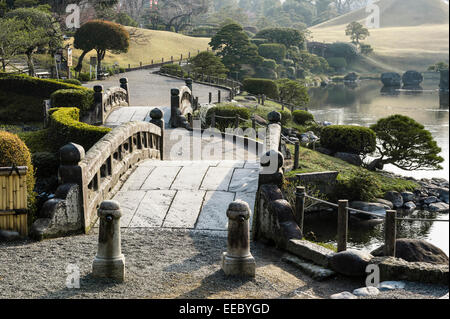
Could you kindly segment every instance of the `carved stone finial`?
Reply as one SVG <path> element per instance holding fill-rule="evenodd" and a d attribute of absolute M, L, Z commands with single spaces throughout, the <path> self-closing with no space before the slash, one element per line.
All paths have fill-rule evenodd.
<path fill-rule="evenodd" d="M 59 153 L 60 151 L 60 157 L 61 165 L 77 165 L 80 161 L 84 159 L 85 155 L 85 151 L 83 147 L 80 145 L 74 143 L 70 143 L 60 148 Z"/>

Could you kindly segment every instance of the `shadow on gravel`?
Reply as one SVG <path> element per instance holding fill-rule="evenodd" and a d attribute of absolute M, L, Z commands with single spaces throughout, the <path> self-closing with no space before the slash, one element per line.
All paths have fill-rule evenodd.
<path fill-rule="evenodd" d="M 228 292 L 239 288 L 249 282 L 253 281 L 253 278 L 237 277 L 230 277 L 226 276 L 222 270 L 220 270 L 204 278 L 201 283 L 201 286 L 196 288 L 177 297 L 177 299 L 205 299 L 210 296 L 215 295 L 221 292 Z"/>
<path fill-rule="evenodd" d="M 98 293 L 103 292 L 108 289 L 113 288 L 117 286 L 122 285 L 122 283 L 109 279 L 105 279 L 95 278 L 90 274 L 80 277 L 80 289 L 72 289 L 66 288 L 56 291 L 50 292 L 46 295 L 42 295 L 39 299 L 58 299 L 79 298 L 85 294 L 94 294 Z M 89 297 L 88 295 L 84 297 Z"/>

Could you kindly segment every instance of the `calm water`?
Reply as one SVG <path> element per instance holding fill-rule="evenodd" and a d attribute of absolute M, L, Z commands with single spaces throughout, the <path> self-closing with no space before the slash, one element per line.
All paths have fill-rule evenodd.
<path fill-rule="evenodd" d="M 449 179 L 449 112 L 448 95 L 444 96 L 437 91 L 439 79 L 426 79 L 422 85 L 423 91 L 419 92 L 401 91 L 385 91 L 380 81 L 369 80 L 360 82 L 357 86 L 351 87 L 343 84 L 333 85 L 323 88 L 310 88 L 311 102 L 309 108 L 314 115 L 317 121 L 329 121 L 335 124 L 354 124 L 368 126 L 375 123 L 378 119 L 395 114 L 401 114 L 411 117 L 423 125 L 430 131 L 442 150 L 441 155 L 445 160 L 442 171 L 404 171 L 392 165 L 386 166 L 385 169 L 401 175 L 422 178 L 441 177 Z M 401 222 L 398 237 L 418 238 L 425 239 L 439 247 L 449 255 L 449 223 L 441 222 Z M 365 227 L 361 224 L 350 224 L 349 244 L 354 247 L 371 249 L 380 245 L 383 241 L 383 233 L 381 225 L 374 227 Z M 305 221 L 305 230 L 314 232 L 320 241 L 330 241 L 336 236 L 335 217 L 322 217 Z M 448 214 L 431 215 L 424 212 L 413 213 L 428 216 L 432 218 L 448 219 Z"/>

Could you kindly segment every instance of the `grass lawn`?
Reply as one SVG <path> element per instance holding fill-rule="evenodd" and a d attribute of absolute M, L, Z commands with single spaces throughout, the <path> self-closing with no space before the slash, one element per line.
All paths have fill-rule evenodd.
<path fill-rule="evenodd" d="M 172 32 L 142 29 L 138 29 L 141 37 L 138 41 L 131 41 L 130 49 L 127 53 L 119 54 L 114 54 L 107 51 L 103 64 L 111 66 L 117 62 L 120 67 L 127 68 L 129 63 L 133 67 L 138 67 L 141 61 L 145 65 L 150 64 L 152 59 L 156 62 L 160 62 L 163 57 L 165 62 L 170 60 L 172 55 L 175 59 L 179 59 L 181 54 L 187 58 L 189 51 L 193 55 L 197 55 L 197 50 L 204 51 L 209 47 L 210 38 L 203 38 L 191 37 Z M 91 56 L 96 56 L 96 52 L 92 51 L 86 55 L 84 62 L 84 70 L 89 70 L 89 60 Z M 83 51 L 75 49 L 73 52 L 74 60 L 74 65 Z M 73 39 L 68 42 L 74 43 Z"/>
<path fill-rule="evenodd" d="M 337 158 L 320 153 L 306 148 L 300 147 L 300 154 L 299 169 L 288 172 L 284 175 L 288 178 L 291 178 L 300 173 L 320 172 L 329 171 L 339 171 L 339 179 L 348 179 L 359 173 L 365 172 L 371 175 L 374 179 L 378 181 L 381 187 L 379 196 L 383 196 L 385 192 L 393 190 L 401 192 L 407 190 L 412 191 L 420 186 L 415 182 L 399 178 L 394 178 L 388 177 L 376 172 L 371 172 L 364 168 L 352 165 Z M 294 145 L 288 145 L 293 155 L 294 153 Z"/>

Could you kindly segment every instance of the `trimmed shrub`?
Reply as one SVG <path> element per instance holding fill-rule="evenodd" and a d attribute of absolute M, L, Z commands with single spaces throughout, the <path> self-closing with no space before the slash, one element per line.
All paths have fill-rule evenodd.
<path fill-rule="evenodd" d="M 184 76 L 184 73 L 180 65 L 178 64 L 165 64 L 167 65 L 163 65 L 160 69 L 160 72 L 166 74 L 182 77 Z"/>
<path fill-rule="evenodd" d="M 290 66 L 294 66 L 295 64 L 293 60 L 291 59 L 283 59 L 282 64 L 283 62 L 283 65 L 288 67 Z"/>
<path fill-rule="evenodd" d="M 277 65 L 276 61 L 272 59 L 264 59 L 263 63 L 261 65 L 262 67 L 267 68 L 272 70 L 276 69 Z"/>
<path fill-rule="evenodd" d="M 296 110 L 292 113 L 293 121 L 296 123 L 300 125 L 304 125 L 310 122 L 313 122 L 314 120 L 314 116 L 309 112 L 302 110 Z"/>
<path fill-rule="evenodd" d="M 263 67 L 257 67 L 255 70 L 255 72 L 254 76 L 260 78 L 275 80 L 278 78 L 278 75 L 276 71 L 275 70 Z"/>
<path fill-rule="evenodd" d="M 82 86 L 82 84 L 79 80 L 75 79 L 63 79 L 65 80 L 60 80 L 61 82 L 75 85 Z"/>
<path fill-rule="evenodd" d="M 77 108 L 56 108 L 49 111 L 51 112 L 50 119 L 50 132 L 49 137 L 55 148 L 55 150 L 59 150 L 59 148 L 71 142 L 78 144 L 84 147 L 86 152 L 104 136 L 110 132 L 111 128 L 93 126 L 85 123 L 79 122 L 79 116 L 80 110 Z"/>
<path fill-rule="evenodd" d="M 329 66 L 337 70 L 341 69 L 345 69 L 347 67 L 347 63 L 344 57 L 333 57 L 327 59 Z"/>
<path fill-rule="evenodd" d="M 286 56 L 287 51 L 285 46 L 282 44 L 273 43 L 270 43 L 266 44 L 261 44 L 258 49 L 258 53 L 263 57 L 269 59 L 273 59 L 277 61 L 282 61 Z"/>
<path fill-rule="evenodd" d="M 55 92 L 51 95 L 51 103 L 53 107 L 77 107 L 82 111 L 86 111 L 90 110 L 93 104 L 94 100 L 94 91 L 92 90 L 68 89 L 70 90 L 59 90 Z"/>
<path fill-rule="evenodd" d="M 52 93 L 58 90 L 65 89 L 88 89 L 81 88 L 77 85 L 62 82 L 57 80 L 41 79 L 32 77 L 25 75 L 9 75 L 4 77 L 0 77 L 0 86 L 1 90 L 8 92 L 14 92 L 20 94 L 25 94 L 29 96 L 35 96 L 45 98 L 49 98 Z"/>
<path fill-rule="evenodd" d="M 78 78 L 81 82 L 89 82 L 91 80 L 90 75 L 89 73 L 79 73 Z"/>
<path fill-rule="evenodd" d="M 0 131 L 0 167 L 9 167 L 13 165 L 20 166 L 27 166 L 28 170 L 26 176 L 27 182 L 28 204 L 28 208 L 33 211 L 34 207 L 35 199 L 34 187 L 35 183 L 34 170 L 32 163 L 30 151 L 23 141 L 16 135 L 5 131 Z"/>
<path fill-rule="evenodd" d="M 14 92 L 3 91 L 0 86 L 0 120 L 2 124 L 8 124 L 28 122 L 35 122 L 42 121 L 43 117 L 42 110 L 43 98 L 14 93 Z"/>
<path fill-rule="evenodd" d="M 235 118 L 237 114 L 241 119 L 250 120 L 251 112 L 247 108 L 232 106 L 234 105 L 225 105 L 223 106 L 218 106 L 210 108 L 207 113 L 206 118 L 206 122 L 207 126 L 211 125 L 211 117 L 213 113 L 217 116 L 226 117 L 230 118 L 224 118 L 216 117 L 215 119 L 216 127 L 221 131 L 225 131 L 226 128 L 230 127 L 234 127 L 235 123 Z"/>
<path fill-rule="evenodd" d="M 326 127 L 322 130 L 321 139 L 321 145 L 336 152 L 345 152 L 357 154 L 368 154 L 374 152 L 376 148 L 376 135 L 374 131 L 367 127 L 346 125 L 333 125 Z"/>
<path fill-rule="evenodd" d="M 361 171 L 357 171 L 355 175 L 345 178 L 338 176 L 336 185 L 334 190 L 333 195 L 335 201 L 342 199 L 346 199 L 350 201 L 357 201 L 355 200 L 365 201 L 369 202 L 374 200 L 378 197 L 382 197 L 382 186 L 378 180 L 371 174 L 367 172 Z"/>
<path fill-rule="evenodd" d="M 41 177 L 48 177 L 57 174 L 59 165 L 59 159 L 55 153 L 45 152 L 40 152 L 32 154 L 32 160 L 33 164 L 36 169 L 36 176 Z"/>
<path fill-rule="evenodd" d="M 248 78 L 243 81 L 243 84 L 244 90 L 252 94 L 258 95 L 259 94 L 264 94 L 268 97 L 274 99 L 278 98 L 278 87 L 275 81 L 269 79 L 253 78 Z"/>
<path fill-rule="evenodd" d="M 353 61 L 357 56 L 358 55 L 358 51 L 355 45 L 350 43 L 338 42 L 329 45 L 325 53 L 326 57 L 338 57 L 345 58 L 346 61 L 349 62 Z"/>
<path fill-rule="evenodd" d="M 259 46 L 265 43 L 267 43 L 267 40 L 266 39 L 258 38 L 254 38 L 250 39 L 251 42 L 256 45 Z"/>
<path fill-rule="evenodd" d="M 281 115 L 281 124 L 282 126 L 286 126 L 292 119 L 292 115 L 290 111 L 288 110 L 278 110 L 277 113 L 278 111 Z"/>

